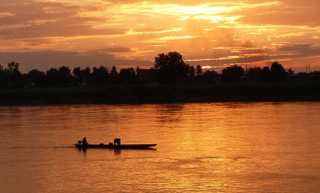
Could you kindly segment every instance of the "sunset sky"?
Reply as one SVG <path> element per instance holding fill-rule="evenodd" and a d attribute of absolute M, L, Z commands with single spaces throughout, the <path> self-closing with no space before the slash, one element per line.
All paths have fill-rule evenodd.
<path fill-rule="evenodd" d="M 292 68 L 296 71 L 304 71 L 307 64 L 311 64 L 311 71 L 320 70 L 320 0 L 264 0 L 225 0 L 217 1 L 195 0 L 158 0 L 150 1 L 126 0 L 0 0 L 0 63 L 4 65 L 11 61 L 19 62 L 21 71 L 26 72 L 34 68 L 43 70 L 64 65 L 71 67 L 102 66 L 110 67 L 114 64 L 119 68 L 140 66 L 145 69 L 153 66 L 154 57 L 160 53 L 166 53 L 170 51 L 177 51 L 181 53 L 188 64 L 195 65 L 210 66 L 216 70 L 235 64 L 249 67 L 270 65 L 273 60 L 281 63 L 287 68 Z"/>

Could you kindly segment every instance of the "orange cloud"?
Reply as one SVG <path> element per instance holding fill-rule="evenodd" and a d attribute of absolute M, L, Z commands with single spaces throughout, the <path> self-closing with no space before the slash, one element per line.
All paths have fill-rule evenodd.
<path fill-rule="evenodd" d="M 89 56 L 98 55 L 97 59 L 90 57 L 93 61 L 88 63 L 99 65 L 104 63 L 121 65 L 118 61 L 123 61 L 135 64 L 143 63 L 152 65 L 153 57 L 159 53 L 171 51 L 179 51 L 187 61 L 193 64 L 211 65 L 216 67 L 234 64 L 256 65 L 258 63 L 265 63 L 275 60 L 283 61 L 285 65 L 296 67 L 298 62 L 305 63 L 306 61 L 317 64 L 319 52 L 320 40 L 320 21 L 317 13 L 320 8 L 319 0 L 307 0 L 302 2 L 298 0 L 270 0 L 262 2 L 257 0 L 223 0 L 216 2 L 205 0 L 193 0 L 189 1 L 177 0 L 148 1 L 132 0 L 88 0 L 79 2 L 70 0 L 0 0 L 0 50 L 6 57 L 0 57 L 0 62 L 3 63 L 14 60 L 22 64 L 30 62 L 30 57 L 45 52 L 48 57 L 54 55 L 54 64 L 67 65 L 70 60 L 72 64 L 83 64 L 76 53 L 85 53 Z M 49 68 L 53 63 L 42 64 Z M 18 53 L 24 56 L 19 58 Z M 60 52 L 61 57 L 57 57 Z M 102 62 L 103 57 L 106 61 Z"/>

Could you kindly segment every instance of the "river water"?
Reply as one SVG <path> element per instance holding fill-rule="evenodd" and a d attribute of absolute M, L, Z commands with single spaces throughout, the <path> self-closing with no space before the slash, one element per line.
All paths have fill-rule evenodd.
<path fill-rule="evenodd" d="M 174 192 L 188 193 L 201 192 L 243 192 L 316 193 L 320 192 L 320 102 L 307 102 L 305 103 L 212 103 L 190 104 L 132 105 L 90 105 L 11 107 L 0 107 L 0 193 L 71 193 L 88 192 L 92 193 L 109 192 L 133 192 L 163 193 Z M 119 151 L 91 149 L 84 151 L 70 147 L 81 138 L 87 137 L 89 143 L 107 143 L 119 136 L 123 143 L 157 143 L 157 150 L 123 150 Z"/>

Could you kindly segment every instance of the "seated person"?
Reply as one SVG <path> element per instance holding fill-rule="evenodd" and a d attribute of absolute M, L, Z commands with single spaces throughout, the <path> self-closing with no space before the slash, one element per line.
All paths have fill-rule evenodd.
<path fill-rule="evenodd" d="M 82 141 L 83 146 L 84 145 L 88 145 L 88 143 L 86 139 L 86 137 L 84 137 Z"/>
<path fill-rule="evenodd" d="M 119 138 L 115 138 L 114 141 L 114 145 L 121 145 L 121 139 Z"/>

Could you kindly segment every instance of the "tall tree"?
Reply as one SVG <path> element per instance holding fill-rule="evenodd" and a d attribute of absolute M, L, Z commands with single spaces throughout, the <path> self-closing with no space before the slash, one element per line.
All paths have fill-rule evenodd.
<path fill-rule="evenodd" d="M 102 66 L 101 66 L 98 68 L 94 67 L 93 69 L 92 76 L 92 83 L 95 84 L 106 84 L 109 78 L 109 76 L 108 69 L 106 67 Z"/>
<path fill-rule="evenodd" d="M 202 69 L 200 65 L 197 65 L 196 68 L 196 74 L 197 76 L 201 76 L 202 72 Z"/>
<path fill-rule="evenodd" d="M 208 71 L 210 70 L 206 71 L 203 73 L 203 80 L 208 83 L 212 83 L 216 82 L 219 77 L 219 75 L 216 71 L 212 70 Z"/>
<path fill-rule="evenodd" d="M 113 66 L 110 72 L 110 81 L 113 85 L 114 84 L 118 83 L 119 79 L 117 70 L 115 66 Z"/>
<path fill-rule="evenodd" d="M 3 66 L 0 64 L 0 85 L 4 85 L 8 83 L 8 77 L 6 72 Z"/>
<path fill-rule="evenodd" d="M 66 66 L 63 66 L 58 69 L 59 83 L 64 85 L 73 82 L 73 77 L 72 77 L 70 68 Z"/>
<path fill-rule="evenodd" d="M 138 79 L 136 75 L 135 70 L 133 68 L 130 68 L 126 69 L 121 69 L 119 75 L 119 79 L 121 83 L 137 83 Z"/>
<path fill-rule="evenodd" d="M 271 72 L 269 68 L 269 66 L 268 68 L 267 66 L 263 68 L 260 75 L 260 79 L 263 81 L 269 81 L 271 78 Z"/>
<path fill-rule="evenodd" d="M 159 78 L 162 83 L 173 83 L 177 81 L 178 80 L 182 80 L 188 77 L 188 73 L 189 67 L 183 60 L 183 58 L 181 54 L 177 52 L 169 52 L 168 54 L 164 54 L 164 53 L 160 54 L 156 57 L 155 58 L 155 64 L 154 66 L 158 71 Z"/>
<path fill-rule="evenodd" d="M 57 69 L 55 68 L 50 68 L 46 73 L 46 79 L 48 86 L 56 86 L 60 84 L 61 84 L 59 78 L 59 73 Z"/>
<path fill-rule="evenodd" d="M 13 61 L 7 64 L 7 67 L 8 65 L 7 72 L 9 81 L 9 85 L 11 86 L 19 84 L 19 81 L 21 81 L 21 75 L 22 75 L 19 70 L 19 63 L 13 62 Z"/>
<path fill-rule="evenodd" d="M 83 70 L 82 71 L 83 77 L 82 84 L 85 85 L 89 83 L 90 83 L 91 75 L 91 69 L 88 67 L 87 67 Z"/>
<path fill-rule="evenodd" d="M 231 82 L 239 81 L 242 76 L 244 75 L 244 70 L 241 66 L 235 65 L 233 66 L 231 66 L 223 69 L 222 72 L 222 78 L 224 81 Z"/>
<path fill-rule="evenodd" d="M 287 80 L 288 74 L 285 70 L 282 65 L 277 62 L 274 62 L 271 67 L 271 74 L 272 80 L 277 81 L 282 81 Z"/>
<path fill-rule="evenodd" d="M 72 72 L 74 77 L 74 80 L 76 84 L 81 85 L 83 84 L 83 72 L 80 67 L 75 67 L 77 68 L 74 68 Z"/>
<path fill-rule="evenodd" d="M 195 75 L 195 70 L 194 66 L 191 66 L 189 70 L 189 75 L 192 79 Z"/>
<path fill-rule="evenodd" d="M 26 77 L 27 79 L 25 83 L 28 84 L 34 84 L 34 86 L 45 86 L 46 84 L 45 76 L 44 72 L 39 71 L 39 70 L 34 69 L 30 71 L 29 71 L 27 75 L 26 73 Z"/>
<path fill-rule="evenodd" d="M 249 68 L 246 72 L 246 80 L 253 81 L 259 81 L 260 75 L 261 77 L 262 69 L 259 67 L 255 67 L 253 68 Z"/>

